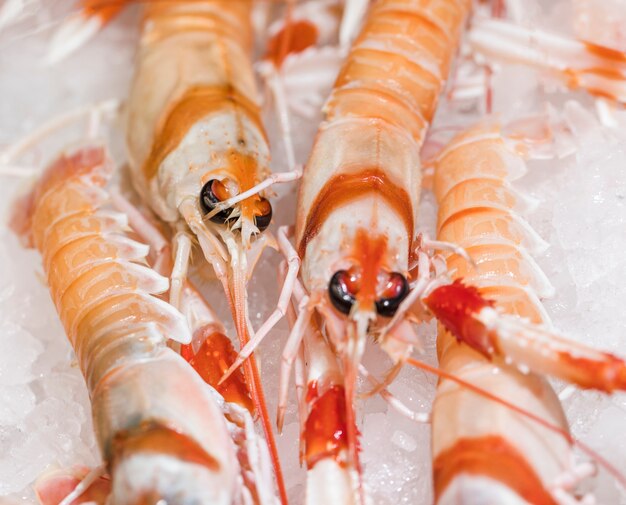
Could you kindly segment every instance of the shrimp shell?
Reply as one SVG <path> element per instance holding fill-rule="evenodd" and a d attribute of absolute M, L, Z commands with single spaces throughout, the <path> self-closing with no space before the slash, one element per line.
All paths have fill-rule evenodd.
<path fill-rule="evenodd" d="M 152 496 L 173 503 L 210 503 L 231 504 L 239 495 L 239 467 L 220 406 L 220 398 L 183 359 L 166 345 L 169 338 L 189 343 L 191 335 L 183 315 L 155 296 L 168 290 L 168 281 L 144 265 L 147 247 L 125 237 L 126 224 L 123 216 L 101 209 L 109 201 L 104 186 L 112 175 L 113 167 L 102 146 L 88 145 L 62 155 L 47 170 L 27 200 L 31 206 L 24 209 L 30 217 L 32 240 L 42 254 L 51 293 L 86 380 L 92 403 L 94 426 L 101 451 L 113 478 L 112 503 L 134 503 Z"/>
<path fill-rule="evenodd" d="M 538 323 L 545 322 L 546 316 L 538 296 L 550 294 L 550 285 L 541 270 L 524 248 L 529 227 L 514 211 L 518 200 L 508 188 L 508 179 L 525 171 L 523 162 L 511 153 L 500 134 L 498 124 L 481 124 L 454 139 L 436 163 L 434 191 L 440 206 L 438 237 L 465 246 L 477 265 L 473 272 L 457 254 L 448 254 L 448 267 L 457 278 L 463 277 L 504 312 Z M 530 422 L 504 406 L 466 390 L 457 384 L 445 379 L 438 386 L 432 417 L 435 497 L 438 504 L 467 502 L 481 495 L 483 502 L 557 504 L 554 492 L 559 478 L 573 469 L 570 443 L 559 434 Z M 439 325 L 438 352 L 440 368 L 496 396 L 514 399 L 515 405 L 568 432 L 567 422 L 558 399 L 547 381 L 535 373 L 522 373 L 517 368 L 495 364 L 487 357 L 465 345 L 459 345 L 454 336 Z"/>

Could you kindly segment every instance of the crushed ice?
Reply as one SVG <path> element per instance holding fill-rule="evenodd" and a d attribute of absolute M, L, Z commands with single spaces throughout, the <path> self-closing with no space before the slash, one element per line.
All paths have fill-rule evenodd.
<path fill-rule="evenodd" d="M 530 162 L 528 174 L 515 185 L 541 202 L 533 214 L 525 216 L 552 247 L 537 260 L 555 286 L 557 295 L 545 304 L 556 328 L 573 338 L 622 354 L 626 315 L 626 169 L 626 138 L 598 123 L 591 99 L 579 93 L 546 93 L 545 83 L 532 70 L 506 65 L 493 81 L 493 102 L 504 118 L 513 118 L 539 107 L 546 99 L 581 122 L 572 125 L 578 147 L 577 155 L 558 161 Z M 99 459 L 92 431 L 88 399 L 84 385 L 46 289 L 40 279 L 40 259 L 34 251 L 25 251 L 3 225 L 0 234 L 0 494 L 32 499 L 31 483 L 45 470 L 77 464 L 96 465 Z M 51 69 L 41 66 L 50 30 L 35 31 L 35 27 L 54 23 L 63 13 L 56 3 L 33 12 L 13 26 L 0 31 L 0 147 L 26 134 L 46 119 L 80 105 L 114 97 L 123 98 L 131 76 L 136 13 L 128 13 L 75 56 Z M 432 499 L 429 425 L 414 424 L 392 410 L 379 398 L 371 398 L 359 404 L 365 477 L 374 504 L 427 503 Z M 608 398 L 597 393 L 576 391 L 564 403 L 574 434 L 620 468 L 626 468 L 626 439 L 621 435 L 626 413 L 626 398 L 623 394 Z M 418 413 L 430 411 L 436 379 L 418 370 L 405 368 L 389 390 Z M 292 403 L 279 447 L 291 498 L 302 496 L 304 472 L 298 467 L 298 431 L 292 391 Z M 276 257 L 264 257 L 251 284 L 251 311 L 255 327 L 267 316 L 276 297 Z M 259 349 L 270 409 L 275 408 L 280 351 L 287 335 L 284 323 Z M 573 14 L 560 3 L 551 9 L 536 2 L 511 1 L 512 14 L 524 23 L 572 20 Z M 292 118 L 299 161 L 304 161 L 320 117 L 307 117 L 322 102 L 322 98 L 299 98 L 307 116 Z M 481 108 L 471 101 L 462 106 L 444 107 L 435 125 L 466 124 L 480 117 Z M 626 503 L 626 495 L 604 471 L 590 485 L 601 503 Z M 38 166 L 70 139 L 76 139 L 77 131 L 65 131 L 32 152 L 21 162 Z M 294 214 L 294 188 L 278 188 L 282 197 L 275 213 L 276 224 L 290 223 Z M 26 185 L 24 179 L 3 177 L 0 185 L 1 219 L 6 220 L 7 202 Z M 579 1 L 577 7 L 583 15 L 576 28 L 589 37 L 607 35 L 585 18 L 597 2 Z M 424 193 L 420 226 L 432 234 L 436 215 L 431 194 Z M 268 119 L 276 170 L 283 170 L 281 140 L 270 112 Z M 384 373 L 385 363 L 372 343 L 364 362 L 372 373 Z M 425 361 L 435 364 L 434 325 L 424 326 Z M 295 75 L 288 81 L 295 94 L 302 92 L 302 81 Z M 570 97 L 582 101 L 584 109 L 575 104 L 563 106 Z M 226 317 L 226 302 L 216 302 L 216 308 Z M 334 53 L 311 61 L 336 61 Z M 622 0 L 611 0 L 611 6 L 624 5 Z M 120 158 L 119 133 L 115 141 Z M 624 50 L 622 38 L 615 42 Z"/>

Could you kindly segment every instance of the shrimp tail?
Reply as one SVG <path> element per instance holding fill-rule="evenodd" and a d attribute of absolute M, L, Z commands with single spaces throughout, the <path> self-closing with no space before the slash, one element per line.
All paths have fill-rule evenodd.
<path fill-rule="evenodd" d="M 50 65 L 56 64 L 70 55 L 83 46 L 90 40 L 106 25 L 119 14 L 130 0 L 81 0 L 80 5 L 81 10 L 69 16 L 54 34 L 47 55 L 46 62 Z"/>
<path fill-rule="evenodd" d="M 551 375 L 575 384 L 579 387 L 607 392 L 626 389 L 626 364 L 623 359 L 608 353 L 574 342 L 515 316 L 506 315 L 497 310 L 493 301 L 485 299 L 475 287 L 467 285 L 457 278 L 453 283 L 436 288 L 424 300 L 425 304 L 446 329 L 452 333 L 458 341 L 466 343 L 489 359 L 514 363 L 522 370 Z"/>
<path fill-rule="evenodd" d="M 526 28 L 501 20 L 484 19 L 475 21 L 469 35 L 469 42 L 475 52 L 490 59 L 503 60 L 528 65 L 549 72 L 557 77 L 572 89 L 581 88 L 595 96 L 607 98 L 622 103 L 626 102 L 626 54 L 620 51 L 581 40 L 572 39 L 534 29 Z"/>

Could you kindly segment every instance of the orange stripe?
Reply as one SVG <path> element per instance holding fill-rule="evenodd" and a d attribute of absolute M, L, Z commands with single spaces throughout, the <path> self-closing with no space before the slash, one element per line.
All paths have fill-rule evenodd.
<path fill-rule="evenodd" d="M 584 44 L 589 52 L 597 56 L 619 62 L 626 62 L 626 53 L 615 49 L 593 43 L 584 41 Z"/>
<path fill-rule="evenodd" d="M 267 44 L 268 49 L 265 58 L 271 60 L 278 69 L 281 66 L 286 57 L 290 55 L 299 53 L 316 44 L 319 37 L 319 32 L 316 26 L 309 21 L 305 20 L 289 21 L 284 28 L 270 38 Z"/>
<path fill-rule="evenodd" d="M 82 6 L 83 12 L 86 17 L 96 16 L 100 18 L 103 25 L 112 20 L 126 5 L 131 3 L 131 0 L 118 0 L 114 1 L 94 0 L 82 0 Z"/>
<path fill-rule="evenodd" d="M 438 455 L 433 463 L 435 494 L 436 502 L 455 478 L 461 474 L 467 474 L 490 478 L 507 487 L 529 503 L 536 505 L 558 505 L 545 487 L 533 469 L 521 453 L 503 438 L 499 436 L 486 436 L 479 438 L 467 438 L 461 439 L 453 446 Z"/>
<path fill-rule="evenodd" d="M 626 366 L 623 360 L 615 356 L 608 353 L 600 353 L 600 357 L 595 359 L 574 356 L 569 352 L 563 351 L 558 353 L 558 357 L 557 362 L 563 365 L 566 380 L 586 389 L 594 389 L 610 393 L 616 390 L 622 390 L 626 389 Z"/>
<path fill-rule="evenodd" d="M 376 168 L 372 168 L 349 174 L 343 173 L 335 176 L 326 183 L 311 206 L 306 221 L 305 227 L 298 248 L 300 257 L 304 258 L 307 245 L 319 232 L 322 226 L 330 214 L 339 206 L 369 194 L 373 193 L 383 198 L 398 214 L 400 219 L 404 222 L 408 235 L 412 239 L 414 226 L 411 200 L 406 190 L 392 183 L 384 172 Z"/>
<path fill-rule="evenodd" d="M 255 123 L 260 132 L 264 132 L 260 120 L 258 106 L 231 86 L 208 86 L 206 87 L 195 87 L 188 90 L 178 102 L 174 104 L 169 112 L 165 115 L 165 119 L 158 129 L 151 151 L 143 167 L 144 174 L 149 179 L 155 176 L 161 163 L 180 143 L 189 130 L 200 120 L 210 114 L 231 107 L 238 113 L 247 115 L 249 119 Z"/>
<path fill-rule="evenodd" d="M 114 467 L 119 460 L 134 453 L 146 453 L 168 455 L 183 461 L 204 466 L 213 471 L 219 470 L 220 466 L 219 462 L 205 451 L 196 441 L 184 434 L 178 432 L 157 421 L 144 421 L 140 425 L 128 430 L 121 431 L 116 434 L 111 443 L 111 451 L 112 455 L 111 466 Z"/>

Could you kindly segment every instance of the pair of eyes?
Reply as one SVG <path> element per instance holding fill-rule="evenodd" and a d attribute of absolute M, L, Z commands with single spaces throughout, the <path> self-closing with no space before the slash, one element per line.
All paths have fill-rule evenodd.
<path fill-rule="evenodd" d="M 200 206 L 204 214 L 208 214 L 221 202 L 228 198 L 228 192 L 225 186 L 218 180 L 214 179 L 207 182 L 202 188 L 200 194 Z M 255 203 L 254 223 L 261 233 L 269 226 L 272 216 L 272 208 L 270 203 L 265 197 L 261 197 Z M 231 220 L 233 208 L 227 208 L 212 216 L 210 220 L 215 223 L 224 224 Z"/>
<path fill-rule="evenodd" d="M 409 286 L 408 282 L 404 276 L 397 272 L 391 272 L 389 275 L 380 298 L 375 301 L 376 310 L 379 315 L 386 317 L 392 317 L 396 312 L 401 303 L 409 293 Z M 348 270 L 340 270 L 335 273 L 330 281 L 328 290 L 330 299 L 333 305 L 338 311 L 348 315 L 356 301 L 356 290 L 354 284 L 353 276 Z"/>

